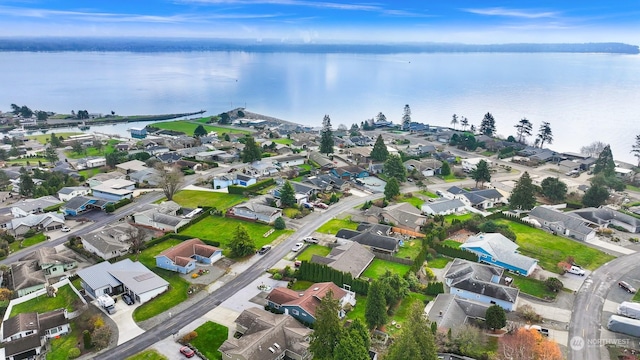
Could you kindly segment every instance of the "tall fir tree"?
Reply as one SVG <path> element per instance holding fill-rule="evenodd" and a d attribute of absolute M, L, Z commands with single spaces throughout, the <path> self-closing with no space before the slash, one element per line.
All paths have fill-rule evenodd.
<path fill-rule="evenodd" d="M 402 126 L 403 130 L 408 130 L 410 129 L 411 121 L 411 111 L 410 107 L 407 103 L 404 107 L 402 119 Z"/>
<path fill-rule="evenodd" d="M 491 113 L 487 112 L 484 116 L 483 120 L 481 121 L 480 128 L 480 132 L 485 135 L 489 136 L 493 136 L 495 134 L 496 130 L 495 120 Z"/>
<path fill-rule="evenodd" d="M 370 155 L 373 160 L 383 162 L 381 161 L 385 161 L 388 158 L 389 154 L 387 147 L 384 143 L 384 141 L 381 134 L 377 136 L 377 138 Z"/>
<path fill-rule="evenodd" d="M 509 209 L 528 210 L 532 209 L 535 205 L 536 201 L 535 196 L 536 190 L 528 173 L 529 172 L 524 172 L 523 174 L 517 182 L 513 190 L 509 199 Z"/>
<path fill-rule="evenodd" d="M 260 160 L 262 156 L 262 152 L 259 145 L 255 141 L 254 137 L 247 137 L 244 145 L 246 145 L 242 151 L 242 161 L 248 163 Z"/>
<path fill-rule="evenodd" d="M 476 188 L 479 182 L 483 186 L 485 182 L 491 181 L 491 173 L 488 164 L 485 160 L 481 160 L 471 172 L 470 175 L 472 179 L 476 181 Z"/>
<path fill-rule="evenodd" d="M 367 301 L 365 307 L 365 320 L 370 329 L 374 329 L 387 323 L 387 305 L 384 290 L 381 283 L 376 280 L 371 283 L 367 295 Z"/>
<path fill-rule="evenodd" d="M 600 154 L 594 165 L 593 172 L 596 175 L 602 173 L 606 177 L 611 177 L 615 176 L 615 164 L 612 153 L 610 145 L 606 145 Z"/>
<path fill-rule="evenodd" d="M 399 155 L 389 155 L 384 163 L 383 168 L 384 174 L 389 178 L 394 178 L 400 183 L 406 181 L 407 175 L 406 169 Z"/>
<path fill-rule="evenodd" d="M 334 152 L 334 144 L 333 133 L 329 115 L 325 115 L 323 121 L 323 127 L 321 131 L 320 152 L 328 155 Z"/>
<path fill-rule="evenodd" d="M 405 360 L 409 359 L 416 360 L 437 360 L 437 349 L 435 343 L 434 337 L 429 324 L 424 315 L 424 306 L 414 303 L 411 307 L 407 321 L 392 345 L 390 347 L 385 360 Z"/>
<path fill-rule="evenodd" d="M 283 208 L 292 207 L 296 205 L 295 191 L 292 185 L 289 181 L 286 181 L 280 191 L 280 199 L 281 205 Z"/>
<path fill-rule="evenodd" d="M 342 326 L 338 314 L 340 307 L 338 300 L 334 299 L 333 293 L 330 289 L 321 300 L 316 309 L 316 320 L 314 324 L 314 331 L 311 337 L 309 350 L 313 353 L 314 359 L 321 360 L 334 360 L 334 351 L 339 342 L 342 331 Z"/>

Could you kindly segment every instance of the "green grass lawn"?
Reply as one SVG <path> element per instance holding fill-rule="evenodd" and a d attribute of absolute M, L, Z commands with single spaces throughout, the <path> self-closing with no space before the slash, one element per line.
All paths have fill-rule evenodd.
<path fill-rule="evenodd" d="M 445 220 L 449 223 L 451 223 L 453 219 L 457 219 L 461 221 L 464 221 L 469 219 L 473 217 L 474 214 L 470 213 L 466 213 L 468 214 L 456 215 L 447 215 L 445 216 Z"/>
<path fill-rule="evenodd" d="M 51 133 L 46 133 L 48 134 L 34 135 L 27 136 L 28 139 L 32 139 L 37 141 L 44 145 L 48 143 L 50 141 L 51 137 Z M 57 138 L 61 137 L 65 138 L 65 139 L 72 135 L 80 135 L 84 133 L 72 132 L 62 132 L 60 133 L 54 132 Z"/>
<path fill-rule="evenodd" d="M 626 187 L 627 191 L 628 190 L 639 192 L 640 192 L 640 187 L 635 186 L 627 184 Z"/>
<path fill-rule="evenodd" d="M 119 143 L 119 141 L 114 139 L 110 139 L 99 151 L 96 147 L 91 146 L 84 149 L 83 153 L 77 153 L 73 151 L 65 151 L 66 156 L 71 159 L 79 159 L 87 157 L 98 157 L 102 156 L 103 157 L 107 154 L 113 152 L 115 148 L 115 145 Z"/>
<path fill-rule="evenodd" d="M 500 224 L 506 224 L 516 233 L 517 237 L 516 243 L 520 246 L 518 250 L 523 254 L 535 258 L 539 260 L 539 265 L 548 271 L 559 273 L 558 263 L 565 260 L 568 256 L 572 256 L 576 263 L 587 269 L 593 270 L 616 257 L 606 254 L 601 251 L 587 246 L 579 242 L 559 236 L 553 235 L 542 230 L 530 227 L 526 225 L 510 221 L 505 219 L 495 221 Z"/>
<path fill-rule="evenodd" d="M 519 288 L 521 292 L 541 298 L 556 299 L 557 294 L 547 289 L 543 281 L 513 274 L 508 275 L 513 278 L 513 283 L 515 287 Z"/>
<path fill-rule="evenodd" d="M 283 211 L 284 216 L 291 219 L 295 218 L 300 212 L 297 208 L 284 208 Z"/>
<path fill-rule="evenodd" d="M 350 311 L 347 313 L 346 318 L 348 320 L 353 320 L 357 318 L 359 318 L 364 321 L 365 321 L 365 309 L 366 307 L 367 297 L 363 295 L 357 294 L 356 295 L 356 304 L 354 308 Z"/>
<path fill-rule="evenodd" d="M 31 165 L 38 165 L 40 161 L 44 164 L 49 164 L 48 160 L 43 157 L 31 157 L 29 158 L 21 158 L 7 161 L 7 166 L 11 166 L 15 164 L 19 165 L 20 166 L 24 166 L 28 164 Z"/>
<path fill-rule="evenodd" d="M 291 286 L 291 288 L 292 290 L 297 291 L 304 291 L 306 290 L 314 284 L 314 283 L 310 281 L 298 280 Z"/>
<path fill-rule="evenodd" d="M 300 168 L 306 170 L 311 170 L 312 168 L 313 167 L 309 164 L 302 164 L 297 166 Z"/>
<path fill-rule="evenodd" d="M 377 279 L 382 275 L 388 270 L 399 275 L 403 276 L 410 270 L 410 266 L 383 260 L 381 259 L 374 259 L 361 276 L 373 279 Z"/>
<path fill-rule="evenodd" d="M 636 292 L 632 299 L 632 301 L 636 302 L 640 302 L 640 292 Z"/>
<path fill-rule="evenodd" d="M 222 359 L 221 353 L 217 350 L 228 337 L 228 327 L 209 321 L 207 322 L 195 329 L 195 331 L 198 335 L 191 343 L 194 347 L 208 359 L 212 360 L 216 359 L 217 360 Z"/>
<path fill-rule="evenodd" d="M 69 312 L 74 311 L 73 304 L 78 300 L 78 296 L 73 290 L 70 285 L 66 285 L 59 288 L 56 297 L 49 297 L 45 294 L 14 306 L 12 308 L 10 318 L 20 313 L 35 312 L 42 313 L 62 308 L 66 308 Z"/>
<path fill-rule="evenodd" d="M 395 256 L 400 258 L 404 258 L 415 259 L 421 250 L 421 240 L 413 239 L 414 240 L 404 241 L 403 246 L 399 247 L 399 251 Z"/>
<path fill-rule="evenodd" d="M 157 350 L 153 349 L 149 349 L 137 354 L 127 358 L 126 360 L 167 360 L 169 359 L 165 356 L 159 353 Z"/>
<path fill-rule="evenodd" d="M 289 234 L 293 232 L 292 230 L 276 230 L 266 238 L 262 235 L 274 227 L 265 224 L 248 222 L 236 219 L 214 216 L 210 216 L 180 231 L 181 234 L 213 240 L 220 242 L 222 248 L 226 248 L 228 243 L 234 237 L 237 226 L 241 225 L 245 227 L 250 237 L 254 240 L 255 244 L 258 249 L 262 246 L 270 243 L 275 240 L 280 236 L 284 234 Z"/>
<path fill-rule="evenodd" d="M 419 209 L 421 206 L 425 201 L 417 197 L 412 197 L 402 197 L 397 201 L 402 202 L 404 202 L 412 204 L 415 207 Z"/>
<path fill-rule="evenodd" d="M 192 190 L 183 190 L 176 193 L 173 198 L 174 201 L 182 206 L 189 208 L 195 208 L 199 206 L 207 206 L 214 207 L 219 210 L 225 210 L 246 200 L 244 196 L 237 194 L 232 194 Z"/>
<path fill-rule="evenodd" d="M 433 297 L 413 292 L 410 292 L 401 302 L 397 307 L 395 311 L 394 315 L 389 317 L 389 320 L 386 326 L 387 331 L 392 334 L 400 329 L 391 325 L 391 322 L 395 320 L 398 325 L 399 323 L 401 327 L 405 324 L 409 315 L 412 304 L 417 303 L 421 304 L 423 308 L 425 300 L 432 300 Z"/>
<path fill-rule="evenodd" d="M 440 197 L 436 194 L 429 191 L 422 190 L 417 192 L 420 194 L 431 198 L 438 198 Z"/>
<path fill-rule="evenodd" d="M 335 235 L 342 228 L 356 230 L 359 224 L 350 220 L 350 218 L 346 219 L 332 219 L 327 222 L 317 229 L 317 232 L 322 233 L 331 234 Z"/>
<path fill-rule="evenodd" d="M 459 248 L 462 244 L 462 243 L 452 240 L 445 240 L 443 241 L 443 245 L 444 245 L 455 248 Z"/>
<path fill-rule="evenodd" d="M 325 256 L 330 253 L 331 249 L 327 247 L 315 244 L 311 244 L 306 247 L 296 258 L 301 261 L 310 261 L 313 255 Z"/>
<path fill-rule="evenodd" d="M 281 138 L 277 139 L 273 139 L 271 140 L 275 143 L 286 145 L 290 145 L 293 144 L 294 141 L 290 139 L 286 138 Z"/>
<path fill-rule="evenodd" d="M 139 261 L 169 283 L 169 290 L 135 309 L 133 313 L 134 320 L 138 322 L 148 319 L 165 311 L 187 299 L 188 293 L 189 283 L 174 272 L 162 269 L 156 268 L 155 256 L 174 245 L 181 243 L 181 241 L 176 239 L 169 239 L 142 251 L 139 256 Z"/>
<path fill-rule="evenodd" d="M 152 123 L 150 126 L 162 129 L 184 132 L 187 135 L 191 136 L 194 134 L 194 130 L 201 124 L 193 122 L 187 121 L 171 121 L 173 122 L 168 122 Z M 250 134 L 251 132 L 244 130 L 202 124 L 206 131 L 209 132 L 214 131 L 220 134 L 225 133 L 229 133 Z"/>
<path fill-rule="evenodd" d="M 79 347 L 82 351 L 82 346 L 78 346 L 78 338 L 80 334 L 75 330 L 75 324 L 71 321 L 71 327 L 72 331 L 70 333 L 60 337 L 56 339 L 50 339 L 51 351 L 47 352 L 46 357 L 47 360 L 65 360 L 69 359 L 68 354 L 69 350 L 75 347 Z"/>
<path fill-rule="evenodd" d="M 42 232 L 31 237 L 25 239 L 21 241 L 17 240 L 10 244 L 9 243 L 9 248 L 12 254 L 22 249 L 24 249 L 39 243 L 46 241 L 46 237 Z"/>
<path fill-rule="evenodd" d="M 438 257 L 432 260 L 428 260 L 427 265 L 428 267 L 438 269 L 442 269 L 446 267 L 446 265 L 453 259 L 446 257 Z"/>
<path fill-rule="evenodd" d="M 102 172 L 100 168 L 94 168 L 90 169 L 87 169 L 79 171 L 78 170 L 78 174 L 84 176 L 85 179 L 88 179 L 92 177 L 97 174 Z"/>

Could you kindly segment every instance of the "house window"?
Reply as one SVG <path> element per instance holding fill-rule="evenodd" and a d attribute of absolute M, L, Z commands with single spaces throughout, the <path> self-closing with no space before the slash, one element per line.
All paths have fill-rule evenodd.
<path fill-rule="evenodd" d="M 33 334 L 35 332 L 32 330 L 28 331 L 26 331 L 25 334 L 25 336 Z"/>
<path fill-rule="evenodd" d="M 299 316 L 299 311 L 295 309 L 292 309 L 292 314 L 297 316 L 298 314 Z"/>

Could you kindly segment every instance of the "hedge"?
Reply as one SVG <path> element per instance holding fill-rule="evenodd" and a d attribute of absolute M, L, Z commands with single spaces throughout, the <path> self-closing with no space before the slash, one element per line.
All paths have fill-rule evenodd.
<path fill-rule="evenodd" d="M 439 294 L 444 293 L 444 286 L 442 282 L 429 282 L 423 292 L 427 295 L 435 296 Z"/>
<path fill-rule="evenodd" d="M 43 209 L 43 212 L 57 212 L 64 203 L 60 203 L 60 204 L 50 206 Z"/>
<path fill-rule="evenodd" d="M 243 195 L 246 193 L 255 193 L 271 185 L 275 184 L 275 180 L 273 178 L 269 178 L 258 182 L 252 185 L 244 187 L 235 185 L 228 186 L 228 194 L 236 194 Z"/>
<path fill-rule="evenodd" d="M 310 281 L 315 283 L 320 282 L 326 282 L 330 281 L 342 288 L 344 284 L 350 285 L 352 291 L 361 295 L 366 295 L 368 290 L 369 283 L 360 279 L 354 279 L 350 273 L 342 272 L 334 269 L 324 264 L 312 263 L 306 261 L 302 261 L 297 276 L 300 280 Z"/>
<path fill-rule="evenodd" d="M 183 241 L 189 240 L 195 238 L 192 236 L 190 236 L 173 233 L 169 233 L 159 237 L 151 240 L 145 243 L 144 246 L 145 249 L 155 245 L 163 242 L 169 239 L 175 239 Z M 216 241 L 207 239 L 198 238 L 206 244 L 211 246 L 218 247 L 220 246 L 220 243 Z"/>
<path fill-rule="evenodd" d="M 133 200 L 128 198 L 125 198 L 119 201 L 114 204 L 114 208 L 117 209 L 122 207 L 133 202 Z"/>
<path fill-rule="evenodd" d="M 203 211 L 188 222 L 180 227 L 175 229 L 176 232 L 178 232 L 182 229 L 194 224 L 200 221 L 209 216 L 212 210 L 214 211 L 217 209 L 210 207 L 200 207 Z"/>
<path fill-rule="evenodd" d="M 432 244 L 432 248 L 436 250 L 440 254 L 453 258 L 459 258 L 471 261 L 477 262 L 479 258 L 475 254 L 469 251 L 444 245 L 436 242 Z"/>

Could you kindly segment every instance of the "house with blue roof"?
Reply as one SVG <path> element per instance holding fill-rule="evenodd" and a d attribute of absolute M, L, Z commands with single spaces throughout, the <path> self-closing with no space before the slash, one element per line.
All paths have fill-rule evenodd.
<path fill-rule="evenodd" d="M 478 256 L 478 261 L 493 265 L 521 275 L 528 276 L 536 269 L 538 260 L 521 254 L 517 252 L 518 245 L 500 233 L 483 233 L 469 237 L 465 243 L 460 246 L 460 249 L 464 249 L 472 252 Z"/>
<path fill-rule="evenodd" d="M 330 171 L 335 176 L 342 179 L 349 180 L 349 179 L 364 178 L 369 176 L 369 172 L 364 169 L 357 166 L 344 166 L 346 167 L 335 168 Z"/>

